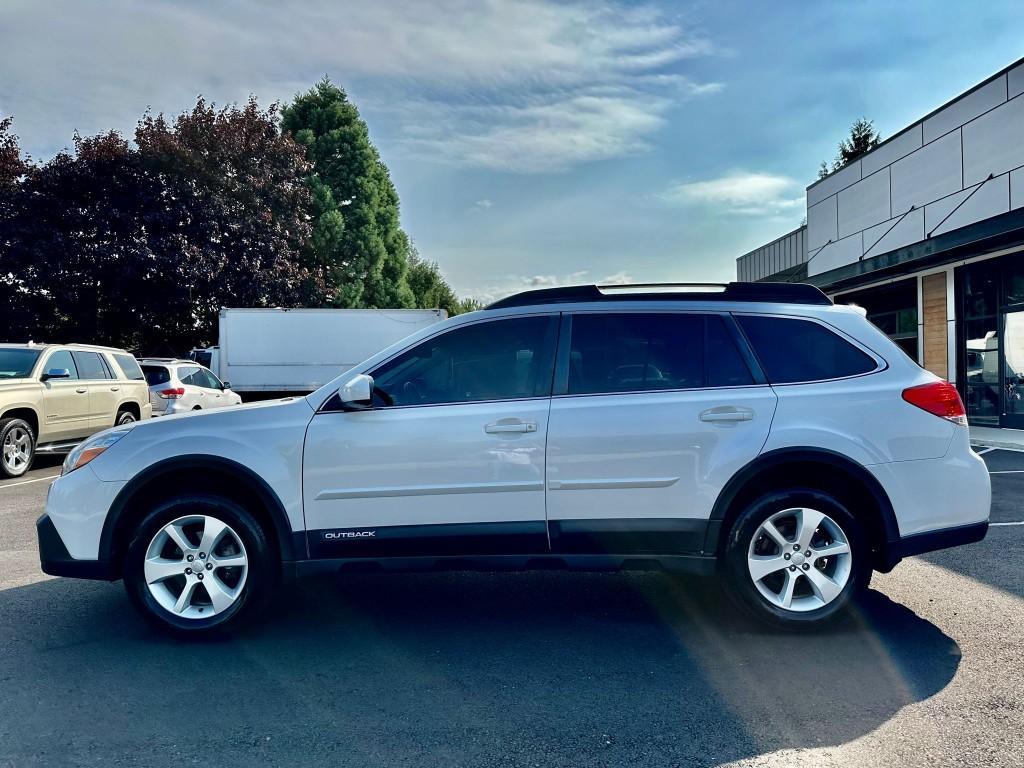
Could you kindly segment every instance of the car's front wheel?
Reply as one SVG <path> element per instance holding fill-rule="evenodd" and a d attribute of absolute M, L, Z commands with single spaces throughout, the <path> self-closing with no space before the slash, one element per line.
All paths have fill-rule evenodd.
<path fill-rule="evenodd" d="M 123 572 L 125 586 L 131 600 L 145 616 L 162 628 L 182 634 L 196 636 L 217 632 L 235 624 L 262 600 L 274 582 L 277 569 L 264 532 L 246 511 L 232 500 L 213 495 L 195 494 L 169 500 L 159 505 L 143 519 L 136 529 L 127 551 Z"/>
<path fill-rule="evenodd" d="M 23 476 L 31 466 L 34 457 L 35 447 L 35 439 L 30 425 L 22 419 L 14 418 L 0 420 L 0 468 L 0 476 L 8 478 L 15 478 Z"/>
<path fill-rule="evenodd" d="M 737 604 L 757 618 L 778 627 L 793 629 L 819 625 L 835 617 L 867 587 L 871 573 L 869 550 L 862 526 L 837 497 L 829 493 L 808 489 L 794 489 L 765 495 L 747 506 L 733 524 L 727 542 L 724 561 L 727 588 Z"/>

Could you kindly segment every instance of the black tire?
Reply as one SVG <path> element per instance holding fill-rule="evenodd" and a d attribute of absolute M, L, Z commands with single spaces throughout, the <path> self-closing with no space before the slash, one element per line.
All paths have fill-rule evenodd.
<path fill-rule="evenodd" d="M 0 477 L 9 478 L 15 478 L 22 477 L 31 467 L 35 457 L 36 437 L 30 425 L 22 419 L 16 418 L 0 419 Z M 7 439 L 23 431 L 27 435 L 28 443 L 28 458 L 26 462 L 16 467 L 9 466 L 4 448 Z"/>
<path fill-rule="evenodd" d="M 836 619 L 867 590 L 872 571 L 869 543 L 863 527 L 838 498 L 827 492 L 806 488 L 795 488 L 767 494 L 750 503 L 739 515 L 732 526 L 726 543 L 722 566 L 726 589 L 733 602 L 749 616 L 774 627 L 789 630 L 803 630 L 824 626 Z M 766 520 L 784 510 L 800 507 L 814 509 L 824 513 L 840 527 L 849 544 L 851 557 L 849 577 L 840 593 L 825 606 L 805 611 L 788 610 L 769 601 L 757 588 L 748 569 L 748 556 L 753 540 Z M 797 589 L 810 590 L 810 584 L 805 577 L 797 583 Z"/>
<path fill-rule="evenodd" d="M 279 559 L 261 527 L 245 509 L 232 500 L 212 494 L 192 493 L 169 499 L 159 504 L 141 520 L 133 533 L 123 564 L 123 580 L 129 598 L 146 619 L 162 630 L 184 637 L 199 638 L 217 635 L 233 629 L 259 611 L 279 580 L 280 568 Z M 144 563 L 150 542 L 167 523 L 187 515 L 204 515 L 216 518 L 232 528 L 244 545 L 248 563 L 245 581 L 240 594 L 229 608 L 208 618 L 186 618 L 173 613 L 159 603 L 150 591 L 144 575 Z"/>
<path fill-rule="evenodd" d="M 134 423 L 137 419 L 132 411 L 125 409 L 118 410 L 115 420 L 115 426 L 122 426 L 126 424 Z"/>

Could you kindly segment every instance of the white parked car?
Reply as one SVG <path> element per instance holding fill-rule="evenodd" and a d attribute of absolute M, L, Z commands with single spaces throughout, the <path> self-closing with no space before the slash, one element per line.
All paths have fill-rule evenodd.
<path fill-rule="evenodd" d="M 242 401 L 241 396 L 231 390 L 229 383 L 220 381 L 208 368 L 190 360 L 162 358 L 146 358 L 139 361 L 149 387 L 149 397 L 154 417 L 159 416 L 239 405 Z"/>
<path fill-rule="evenodd" d="M 583 286 L 526 292 L 421 331 L 374 356 L 307 397 L 251 404 L 185 419 L 160 419 L 100 433 L 68 456 L 62 477 L 52 484 L 38 532 L 43 571 L 49 574 L 123 580 L 132 601 L 156 624 L 185 633 L 204 633 L 233 624 L 264 599 L 278 581 L 316 570 L 563 567 L 579 569 L 652 568 L 720 575 L 739 608 L 783 627 L 815 626 L 831 618 L 866 589 L 873 570 L 888 571 L 908 555 L 980 540 L 987 533 L 990 499 L 988 470 L 970 448 L 964 408 L 954 387 L 922 369 L 853 308 L 836 306 L 809 285 L 736 284 L 687 292 Z"/>

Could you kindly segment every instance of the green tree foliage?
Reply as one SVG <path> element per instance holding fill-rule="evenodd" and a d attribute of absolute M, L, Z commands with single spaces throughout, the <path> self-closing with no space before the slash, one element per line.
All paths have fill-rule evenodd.
<path fill-rule="evenodd" d="M 25 172 L 27 166 L 21 155 L 17 138 L 10 130 L 13 118 L 0 119 L 0 195 L 9 195 L 14 184 Z"/>
<path fill-rule="evenodd" d="M 399 200 L 387 169 L 370 140 L 367 126 L 343 90 L 325 78 L 283 110 L 283 129 L 305 148 L 314 169 L 308 180 L 313 202 L 313 235 L 306 252 L 305 264 L 328 285 L 328 302 L 338 307 L 412 307 L 420 303 L 408 281 L 410 243 L 399 222 Z"/>
<path fill-rule="evenodd" d="M 878 146 L 881 142 L 881 135 L 874 130 L 873 122 L 864 118 L 860 118 L 851 125 L 849 137 L 839 142 L 837 154 L 830 167 L 826 162 L 822 161 L 818 174 L 819 178 L 823 178 L 833 172 L 839 170 L 854 160 Z"/>
<path fill-rule="evenodd" d="M 60 153 L 47 163 L 23 167 L 20 181 L 8 185 L 0 218 L 0 322 L 9 338 L 110 343 L 147 353 L 181 351 L 216 338 L 217 310 L 222 306 L 291 306 L 322 299 L 323 288 L 297 258 L 310 237 L 308 167 L 302 148 L 280 132 L 277 106 L 262 111 L 253 98 L 244 107 L 217 109 L 200 99 L 193 110 L 169 122 L 162 116 L 144 116 L 135 132 L 135 148 L 115 132 L 87 138 L 76 136 L 73 153 Z"/>
<path fill-rule="evenodd" d="M 409 253 L 407 279 L 414 296 L 417 308 L 441 308 L 446 310 L 450 316 L 460 313 L 460 302 L 455 293 L 444 279 L 436 263 L 422 259 L 419 255 L 417 250 L 412 246 Z"/>

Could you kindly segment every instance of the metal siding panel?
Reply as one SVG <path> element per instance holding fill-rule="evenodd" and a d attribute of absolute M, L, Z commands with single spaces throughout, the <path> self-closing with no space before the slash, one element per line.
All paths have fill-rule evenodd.
<path fill-rule="evenodd" d="M 962 189 L 961 146 L 959 129 L 904 157 L 890 166 L 891 182 L 891 216 L 898 216 L 907 212 L 911 206 L 921 207 Z"/>
<path fill-rule="evenodd" d="M 990 173 L 998 175 L 1024 165 L 1024 141 L 1020 140 L 1024 132 L 1024 97 L 1018 97 L 963 127 L 963 161 L 965 186 L 973 185 L 985 179 Z"/>
<path fill-rule="evenodd" d="M 951 131 L 1006 101 L 1007 89 L 1007 80 L 1005 74 L 1000 77 L 964 96 L 924 121 L 924 142 L 930 142 Z"/>

